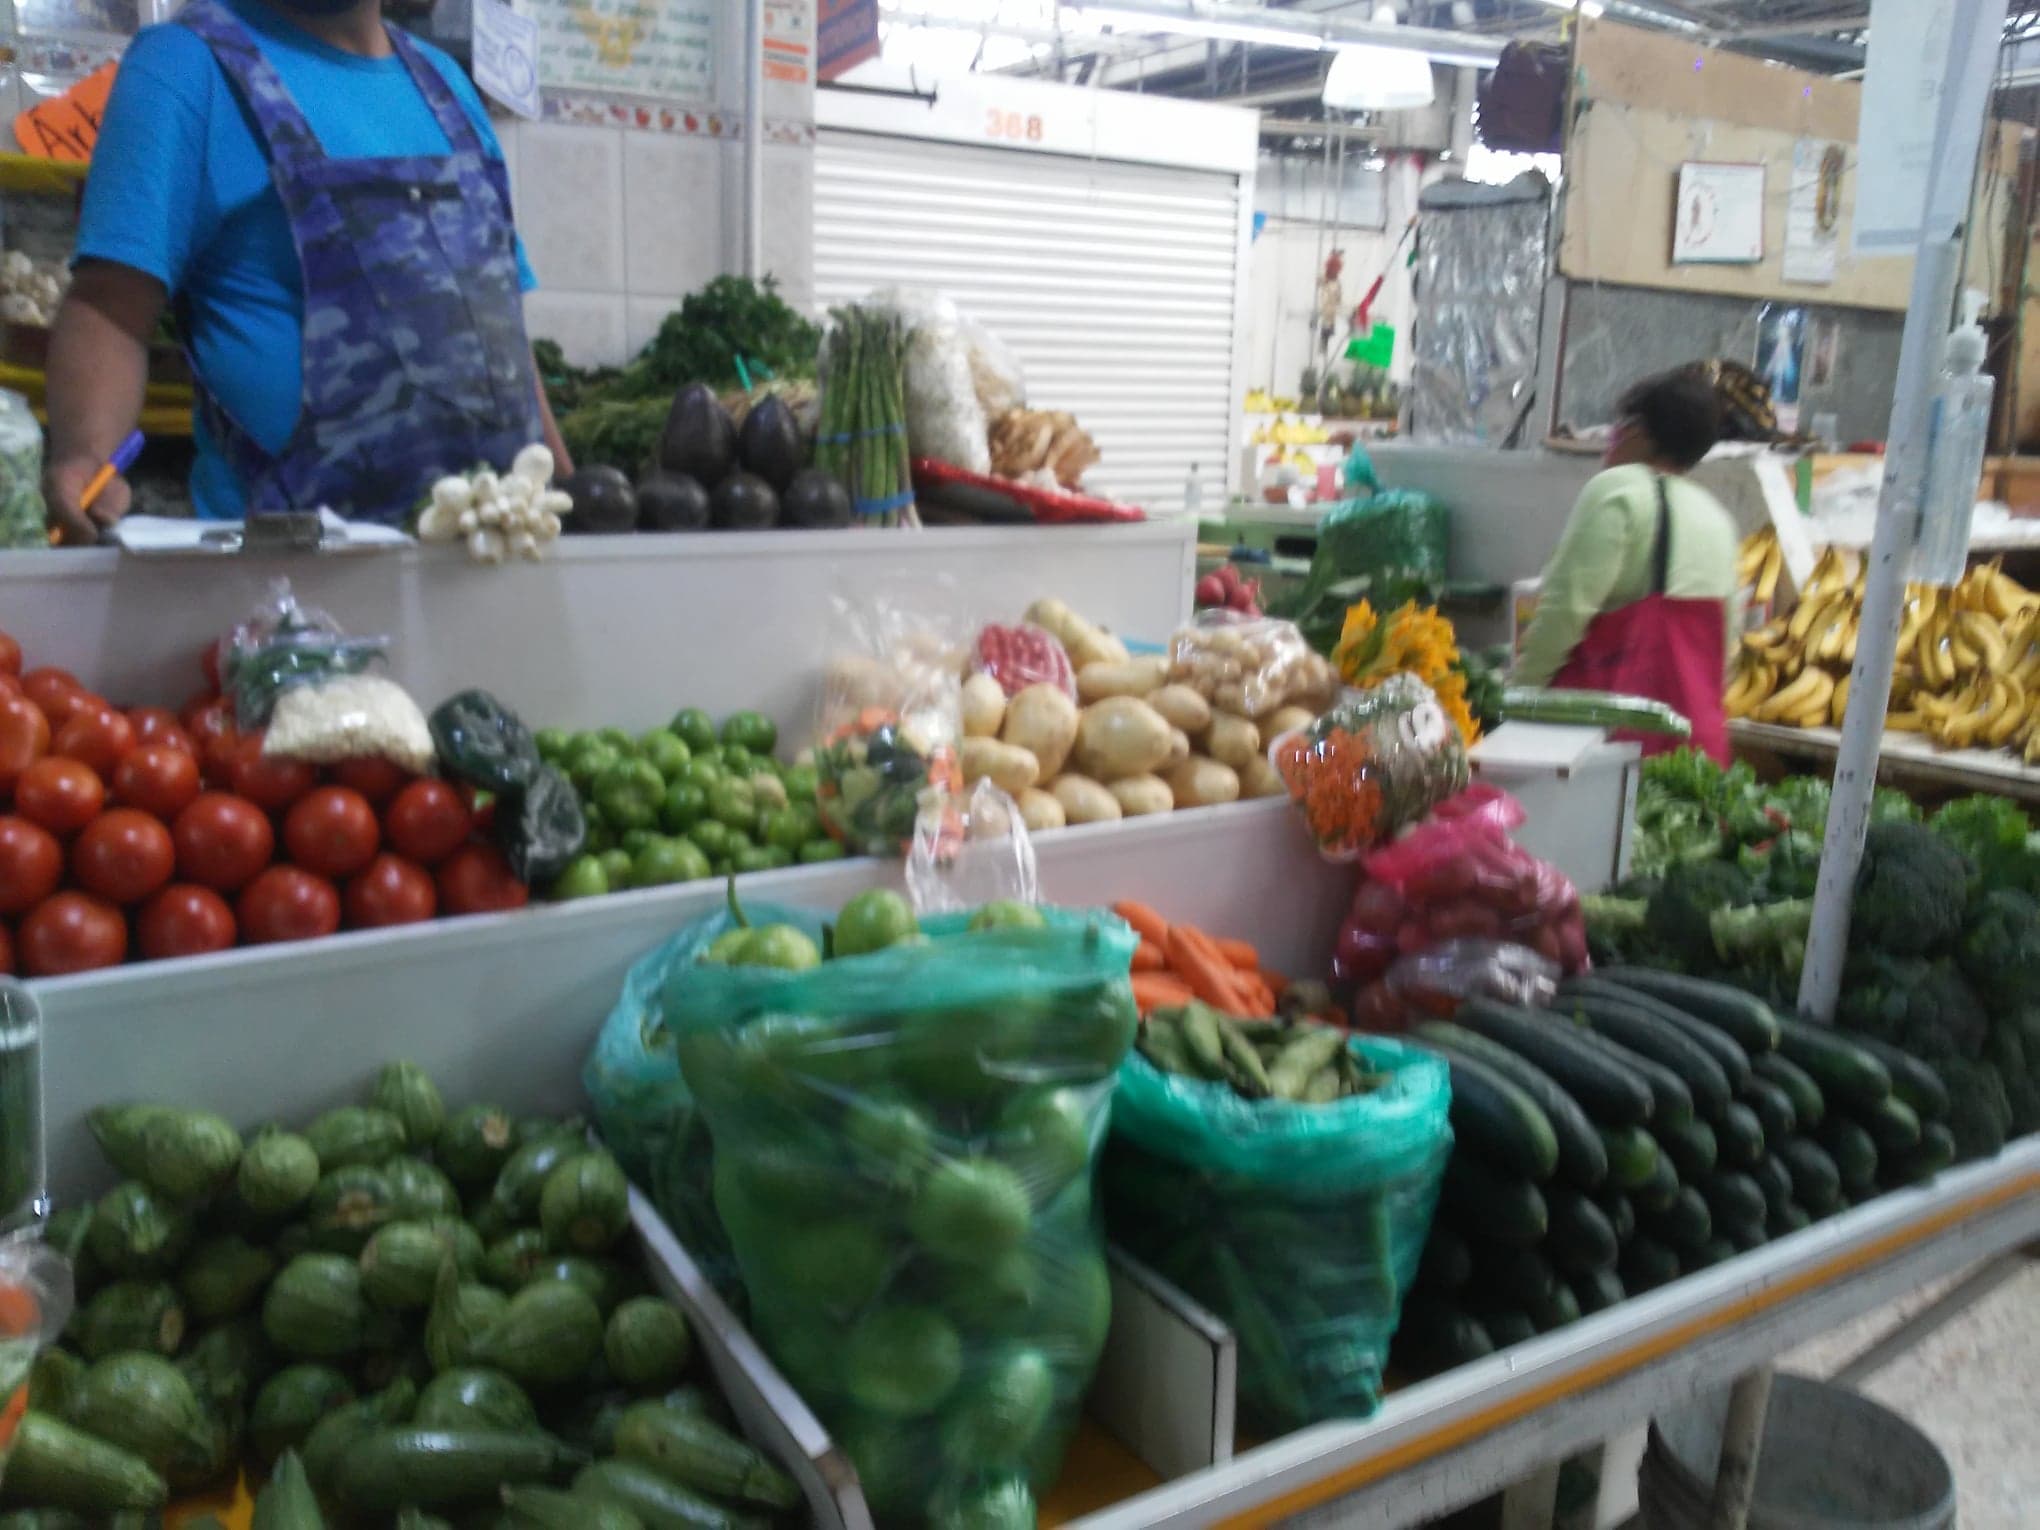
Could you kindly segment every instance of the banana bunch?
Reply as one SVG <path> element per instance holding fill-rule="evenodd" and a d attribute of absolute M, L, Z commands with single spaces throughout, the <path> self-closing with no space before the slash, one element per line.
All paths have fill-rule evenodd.
<path fill-rule="evenodd" d="M 1783 568 L 1783 552 L 1774 529 L 1767 526 L 1743 540 L 1739 550 L 1737 588 L 1750 591 L 1752 605 L 1767 605 L 1772 599 Z"/>
<path fill-rule="evenodd" d="M 1292 446 L 1324 444 L 1330 440 L 1329 432 L 1325 427 L 1279 416 L 1272 424 L 1262 424 L 1254 431 L 1251 444 Z"/>
<path fill-rule="evenodd" d="M 1910 584 L 1903 607 L 1887 727 L 1923 735 L 1948 748 L 2012 748 L 2030 763 L 2040 763 L 2040 596 L 2018 584 L 1995 561 L 1973 567 L 1954 587 Z M 1793 609 L 1744 636 L 1724 699 L 1728 716 L 1801 727 L 1839 724 L 1847 704 L 1850 671 L 1856 655 L 1867 567 L 1857 555 L 1831 547 L 1824 552 Z M 1765 551 L 1745 543 L 1741 563 L 1754 590 L 1763 578 Z"/>

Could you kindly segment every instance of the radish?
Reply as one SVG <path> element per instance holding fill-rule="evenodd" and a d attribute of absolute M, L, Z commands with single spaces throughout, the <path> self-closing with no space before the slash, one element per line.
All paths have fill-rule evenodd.
<path fill-rule="evenodd" d="M 1228 605 L 1229 601 L 1229 591 L 1223 578 L 1217 574 L 1207 574 L 1197 581 L 1194 591 L 1194 602 L 1199 607 Z"/>

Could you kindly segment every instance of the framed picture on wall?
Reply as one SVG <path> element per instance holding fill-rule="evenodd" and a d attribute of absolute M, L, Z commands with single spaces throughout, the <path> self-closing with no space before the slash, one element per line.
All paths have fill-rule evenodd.
<path fill-rule="evenodd" d="M 1673 264 L 1714 263 L 1755 264 L 1764 256 L 1765 166 L 1761 163 L 1689 161 L 1680 166 L 1672 245 Z"/>

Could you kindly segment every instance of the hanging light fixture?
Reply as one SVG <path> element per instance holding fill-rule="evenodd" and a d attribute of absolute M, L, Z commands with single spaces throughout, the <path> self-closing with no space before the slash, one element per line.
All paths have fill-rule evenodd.
<path fill-rule="evenodd" d="M 1340 110 L 1384 112 L 1414 109 L 1431 105 L 1435 94 L 1429 61 L 1421 54 L 1410 50 L 1361 44 L 1339 47 L 1328 71 L 1321 98 L 1327 107 Z M 1392 4 L 1378 4 L 1373 13 L 1373 24 L 1393 27 L 1398 20 Z"/>

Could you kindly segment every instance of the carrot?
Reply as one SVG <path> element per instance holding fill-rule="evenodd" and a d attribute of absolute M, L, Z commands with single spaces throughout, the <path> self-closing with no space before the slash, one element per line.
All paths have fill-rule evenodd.
<path fill-rule="evenodd" d="M 1167 921 L 1150 906 L 1129 899 L 1112 904 L 1113 910 L 1143 939 L 1160 946 L 1165 945 L 1170 927 Z"/>
<path fill-rule="evenodd" d="M 1131 977 L 1131 987 L 1138 1011 L 1144 1016 L 1155 1009 L 1189 1004 L 1196 996 L 1187 984 L 1172 975 L 1158 972 L 1134 972 Z"/>
<path fill-rule="evenodd" d="M 1254 1017 L 1266 1017 L 1275 1013 L 1275 996 L 1268 984 L 1256 974 L 1240 973 L 1237 977 Z"/>
<path fill-rule="evenodd" d="M 1213 942 L 1219 952 L 1230 965 L 1245 972 L 1259 971 L 1260 966 L 1259 952 L 1250 942 L 1235 938 L 1213 937 Z"/>
<path fill-rule="evenodd" d="M 1162 947 L 1151 940 L 1142 939 L 1133 955 L 1131 967 L 1134 972 L 1164 972 L 1168 965 Z"/>
<path fill-rule="evenodd" d="M 1290 985 L 1290 980 L 1282 974 L 1264 970 L 1259 973 L 1260 978 L 1269 989 L 1272 996 L 1279 1000 Z"/>
<path fill-rule="evenodd" d="M 1171 968 L 1185 980 L 1197 996 L 1235 1018 L 1253 1018 L 1255 1012 L 1232 967 L 1226 962 L 1209 936 L 1187 925 L 1171 927 L 1165 947 Z"/>

